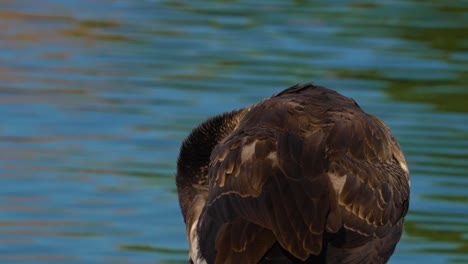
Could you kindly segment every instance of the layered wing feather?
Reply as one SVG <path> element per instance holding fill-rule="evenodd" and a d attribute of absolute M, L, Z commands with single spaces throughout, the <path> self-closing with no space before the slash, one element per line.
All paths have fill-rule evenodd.
<path fill-rule="evenodd" d="M 343 228 L 369 239 L 356 239 L 354 247 L 362 246 L 374 237 L 384 237 L 391 233 L 392 227 L 401 223 L 401 219 L 406 212 L 409 194 L 408 177 L 405 162 L 397 144 L 384 124 L 374 117 L 364 113 L 354 101 L 324 88 L 314 88 L 303 86 L 289 89 L 254 106 L 242 119 L 239 124 L 212 152 L 209 174 L 210 183 L 207 201 L 199 223 L 200 247 L 202 253 L 209 263 L 258 263 L 276 242 L 293 256 L 304 261 L 312 255 L 320 255 L 323 247 L 330 245 L 332 251 L 338 252 L 346 241 L 339 239 L 327 241 L 323 235 L 344 232 Z M 341 251 L 343 256 L 349 252 Z"/>

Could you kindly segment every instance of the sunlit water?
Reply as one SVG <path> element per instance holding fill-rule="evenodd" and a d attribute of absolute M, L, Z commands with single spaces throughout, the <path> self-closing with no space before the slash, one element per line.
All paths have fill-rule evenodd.
<path fill-rule="evenodd" d="M 374 5 L 367 1 L 270 1 L 266 4 L 256 4 L 252 1 L 150 1 L 108 0 L 64 1 L 2 0 L 0 8 L 0 263 L 186 263 L 187 251 L 185 228 L 178 206 L 174 180 L 176 158 L 181 141 L 195 125 L 212 115 L 251 104 L 298 82 L 313 82 L 336 90 L 355 99 L 365 110 L 382 118 L 392 129 L 406 155 L 412 178 L 412 198 L 404 235 L 390 263 L 468 263 L 468 117 L 468 41 L 468 3 L 464 1 L 381 1 Z"/>

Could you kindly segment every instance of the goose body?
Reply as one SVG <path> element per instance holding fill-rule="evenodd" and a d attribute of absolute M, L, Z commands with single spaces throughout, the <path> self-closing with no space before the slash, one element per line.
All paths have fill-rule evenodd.
<path fill-rule="evenodd" d="M 403 230 L 403 221 L 408 208 L 410 191 L 409 174 L 404 157 L 398 144 L 385 124 L 377 118 L 364 112 L 355 101 L 323 87 L 307 84 L 296 85 L 251 106 L 210 118 L 194 129 L 182 144 L 177 166 L 176 184 L 190 248 L 189 263 L 385 263 L 391 256 Z"/>

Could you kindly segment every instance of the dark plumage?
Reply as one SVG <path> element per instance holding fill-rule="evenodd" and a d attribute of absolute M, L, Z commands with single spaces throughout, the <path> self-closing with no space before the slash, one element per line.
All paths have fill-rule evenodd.
<path fill-rule="evenodd" d="M 362 111 L 355 101 L 323 87 L 307 84 L 294 86 L 251 106 L 211 118 L 193 130 L 182 145 L 177 166 L 177 185 L 180 204 L 186 225 L 190 249 L 190 262 L 197 263 L 386 263 L 400 238 L 409 201 L 409 175 L 402 152 L 387 126 L 379 119 Z"/>

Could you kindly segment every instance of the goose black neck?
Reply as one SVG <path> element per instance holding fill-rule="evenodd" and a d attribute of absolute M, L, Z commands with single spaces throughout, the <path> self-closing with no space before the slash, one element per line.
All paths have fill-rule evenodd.
<path fill-rule="evenodd" d="M 185 221 L 186 213 L 192 200 L 203 189 L 207 189 L 209 184 L 207 176 L 211 153 L 217 144 L 221 141 L 235 128 L 239 121 L 245 110 L 238 110 L 220 115 L 210 118 L 194 129 L 191 133 L 184 141 L 181 148 L 177 163 L 177 168 L 176 183 L 179 196 L 179 202 Z M 205 187 L 207 188 L 196 188 L 193 186 Z"/>

